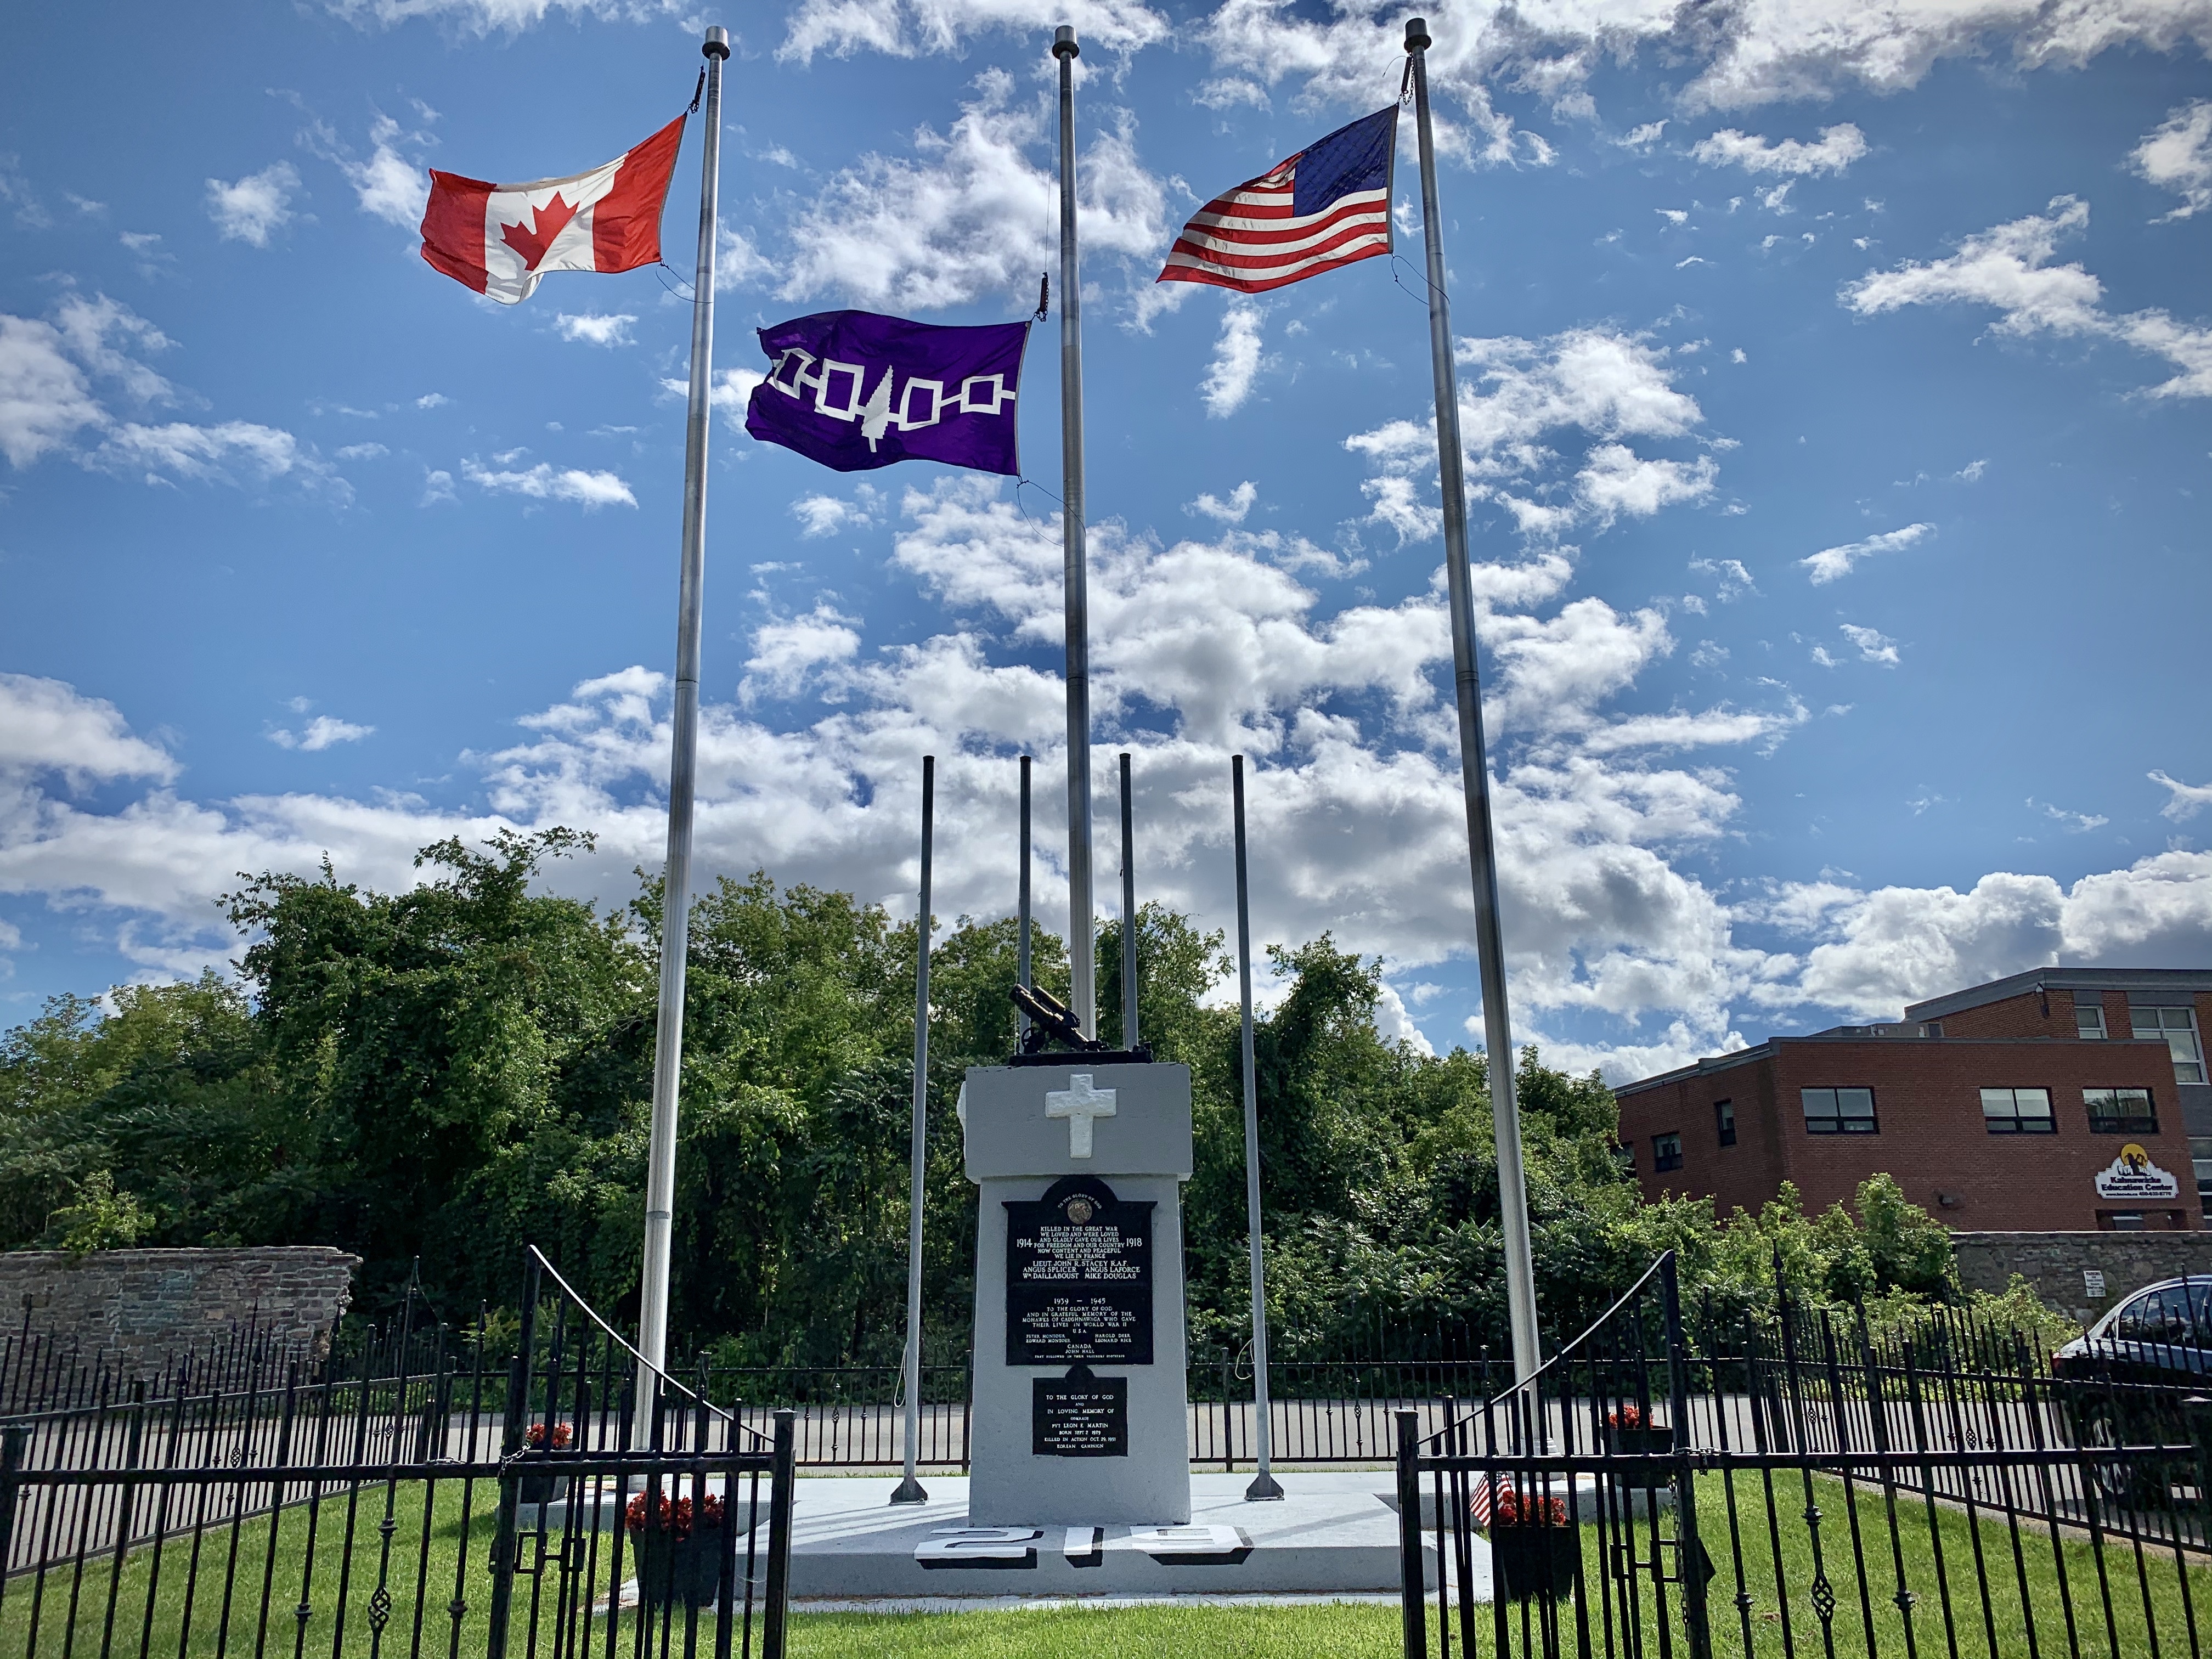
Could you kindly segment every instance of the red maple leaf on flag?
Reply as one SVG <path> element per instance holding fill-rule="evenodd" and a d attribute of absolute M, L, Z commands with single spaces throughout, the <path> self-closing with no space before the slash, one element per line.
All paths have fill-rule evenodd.
<path fill-rule="evenodd" d="M 548 252 L 554 240 L 580 210 L 580 204 L 569 204 L 557 191 L 549 202 L 532 211 L 532 227 L 526 229 L 519 223 L 501 223 L 501 239 L 524 258 L 527 270 L 534 270 Z"/>

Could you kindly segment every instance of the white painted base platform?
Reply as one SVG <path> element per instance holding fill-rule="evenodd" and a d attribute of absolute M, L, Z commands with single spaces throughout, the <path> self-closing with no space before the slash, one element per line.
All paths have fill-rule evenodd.
<path fill-rule="evenodd" d="M 1381 1496 L 1391 1477 L 1371 1470 L 1279 1474 L 1286 1497 L 1280 1502 L 1248 1503 L 1243 1495 L 1251 1476 L 1194 1474 L 1192 1522 L 1186 1527 L 968 1528 L 968 1481 L 960 1476 L 924 1474 L 927 1504 L 891 1506 L 896 1478 L 806 1478 L 796 1482 L 790 1587 L 796 1607 L 886 1598 L 903 1602 L 963 1599 L 1165 1598 L 1190 1596 L 1393 1595 L 1400 1586 L 1399 1517 Z M 1489 1551 L 1477 1539 L 1475 1571 L 1468 1589 L 1478 1601 L 1490 1595 Z M 1427 1576 L 1434 1583 L 1433 1544 L 1424 1547 Z"/>

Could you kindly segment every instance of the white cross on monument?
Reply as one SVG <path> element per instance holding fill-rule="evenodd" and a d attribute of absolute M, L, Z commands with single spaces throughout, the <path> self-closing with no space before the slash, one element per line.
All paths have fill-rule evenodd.
<path fill-rule="evenodd" d="M 1070 1089 L 1063 1091 L 1048 1091 L 1045 1097 L 1047 1118 L 1054 1120 L 1066 1119 L 1069 1126 L 1069 1158 L 1086 1160 L 1093 1156 L 1093 1122 L 1096 1118 L 1116 1115 L 1115 1091 L 1094 1089 L 1091 1074 L 1072 1074 Z"/>

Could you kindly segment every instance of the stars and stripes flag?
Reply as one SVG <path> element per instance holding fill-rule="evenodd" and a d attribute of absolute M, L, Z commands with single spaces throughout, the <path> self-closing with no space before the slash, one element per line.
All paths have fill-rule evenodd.
<path fill-rule="evenodd" d="M 1487 1528 L 1492 1520 L 1493 1487 L 1503 1492 L 1510 1492 L 1512 1489 L 1496 1481 L 1494 1477 L 1486 1474 L 1475 1479 L 1470 1507 L 1474 1524 L 1479 1528 Z"/>
<path fill-rule="evenodd" d="M 1268 171 L 1211 201 L 1184 226 L 1158 280 L 1207 283 L 1247 293 L 1262 292 L 1392 251 L 1391 190 L 1398 107 L 1395 104 L 1328 134 Z"/>
<path fill-rule="evenodd" d="M 685 124 L 681 117 L 610 162 L 581 174 L 516 184 L 497 184 L 432 169 L 432 188 L 421 228 L 422 258 L 433 267 L 497 301 L 514 305 L 528 297 L 548 271 L 626 271 L 660 261 L 659 221 Z"/>

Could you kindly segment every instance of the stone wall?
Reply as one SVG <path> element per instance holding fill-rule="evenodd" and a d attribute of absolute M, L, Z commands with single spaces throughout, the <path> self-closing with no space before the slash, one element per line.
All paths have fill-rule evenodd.
<path fill-rule="evenodd" d="M 1955 1232 L 1953 1237 L 1960 1280 L 1966 1289 L 2002 1291 L 2014 1273 L 2027 1279 L 2045 1303 L 2086 1325 L 2108 1310 L 2133 1289 L 2158 1280 L 2188 1274 L 2212 1273 L 2212 1242 L 2201 1232 L 2177 1231 Z M 2105 1295 L 2089 1295 L 2084 1273 L 2102 1273 Z"/>
<path fill-rule="evenodd" d="M 76 1346 L 85 1358 L 104 1354 L 149 1370 L 250 1323 L 277 1345 L 320 1354 L 350 1297 L 352 1271 L 361 1259 L 331 1246 L 124 1249 L 73 1257 L 61 1251 L 0 1253 L 0 1329 L 20 1328 L 27 1296 L 30 1327 Z"/>

